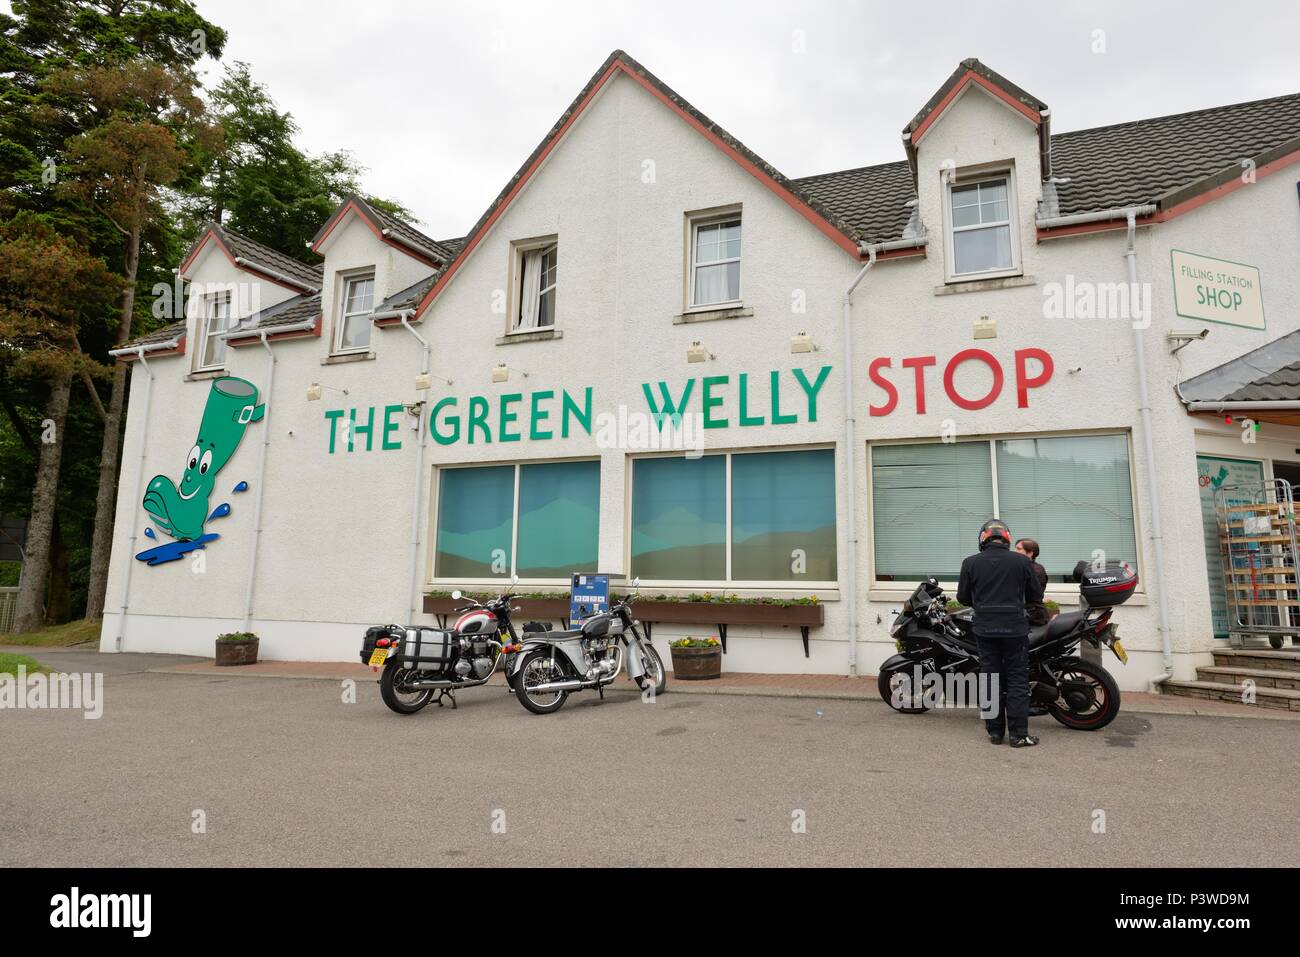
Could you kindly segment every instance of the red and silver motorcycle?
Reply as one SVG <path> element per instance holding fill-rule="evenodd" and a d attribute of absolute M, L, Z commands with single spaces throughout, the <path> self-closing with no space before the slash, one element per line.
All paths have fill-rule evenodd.
<path fill-rule="evenodd" d="M 368 628 L 360 654 L 361 661 L 382 672 L 378 681 L 383 702 L 392 710 L 403 715 L 414 714 L 434 700 L 441 706 L 446 698 L 456 707 L 455 692 L 485 684 L 500 668 L 509 676 L 511 663 L 522 647 L 512 622 L 512 588 L 483 603 L 467 597 L 468 604 L 455 610 L 460 615 L 451 628 L 437 628 L 420 625 L 387 625 Z M 456 590 L 451 597 L 457 601 L 467 596 Z"/>

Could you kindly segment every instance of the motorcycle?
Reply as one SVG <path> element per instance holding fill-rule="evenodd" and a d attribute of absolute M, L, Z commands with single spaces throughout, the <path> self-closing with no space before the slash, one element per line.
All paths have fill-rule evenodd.
<path fill-rule="evenodd" d="M 1079 657 L 1076 652 L 1083 641 L 1110 649 L 1122 664 L 1129 658 L 1118 636 L 1118 628 L 1111 620 L 1114 606 L 1121 604 L 1133 593 L 1138 577 L 1126 567 L 1111 564 L 1102 569 L 1084 568 L 1082 561 L 1074 572 L 1080 583 L 1083 607 L 1078 611 L 1057 615 L 1046 624 L 1031 629 L 1028 646 L 1031 715 L 1047 713 L 1064 726 L 1076 730 L 1097 730 L 1111 723 L 1120 711 L 1121 692 L 1107 669 Z M 971 630 L 973 610 L 948 611 L 948 598 L 934 577 L 920 584 L 903 606 L 889 630 L 899 651 L 880 667 L 877 690 L 884 701 L 900 713 L 922 713 L 929 710 L 921 685 L 946 688 L 945 675 L 970 676 L 979 672 L 978 646 Z"/>
<path fill-rule="evenodd" d="M 654 696 L 663 693 L 666 685 L 666 671 L 656 649 L 641 633 L 631 609 L 633 596 L 626 596 L 607 612 L 587 619 L 577 629 L 527 634 L 521 652 L 516 655 L 509 673 L 511 684 L 520 703 L 533 714 L 550 714 L 559 711 L 572 691 L 596 689 L 603 699 L 603 689 L 617 679 L 625 663 L 631 676 L 642 691 L 652 687 Z"/>
<path fill-rule="evenodd" d="M 359 656 L 374 672 L 383 669 L 378 682 L 382 700 L 391 710 L 404 715 L 415 714 L 435 699 L 441 707 L 448 698 L 455 709 L 457 691 L 486 684 L 499 669 L 507 670 L 522 647 L 512 621 L 513 581 L 510 589 L 484 602 L 469 598 L 466 605 L 455 610 L 460 616 L 451 628 L 436 628 L 419 625 L 387 625 L 368 628 Z M 452 598 L 458 601 L 467 596 L 454 590 Z"/>

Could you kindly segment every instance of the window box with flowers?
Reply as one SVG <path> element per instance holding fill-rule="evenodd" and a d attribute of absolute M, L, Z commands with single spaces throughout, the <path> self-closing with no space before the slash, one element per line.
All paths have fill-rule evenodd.
<path fill-rule="evenodd" d="M 259 638 L 255 633 L 249 632 L 218 634 L 215 644 L 215 664 L 219 666 L 231 666 L 249 664 L 256 664 L 258 660 Z"/>
<path fill-rule="evenodd" d="M 722 648 L 719 639 L 710 637 L 706 638 L 687 637 L 671 641 L 669 646 L 672 660 L 674 678 L 678 680 L 703 680 L 719 678 L 721 674 Z"/>

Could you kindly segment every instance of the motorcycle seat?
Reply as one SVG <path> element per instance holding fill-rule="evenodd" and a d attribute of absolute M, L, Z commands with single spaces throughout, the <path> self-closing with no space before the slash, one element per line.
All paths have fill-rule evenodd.
<path fill-rule="evenodd" d="M 1059 614 L 1046 624 L 1032 628 L 1029 637 L 1029 647 L 1034 647 L 1047 641 L 1058 638 L 1070 632 L 1087 616 L 1087 609 L 1074 612 Z"/>
<path fill-rule="evenodd" d="M 582 635 L 581 629 L 573 629 L 575 630 L 554 631 L 550 631 L 538 634 L 534 637 L 543 638 L 549 640 L 558 640 L 578 637 Z"/>

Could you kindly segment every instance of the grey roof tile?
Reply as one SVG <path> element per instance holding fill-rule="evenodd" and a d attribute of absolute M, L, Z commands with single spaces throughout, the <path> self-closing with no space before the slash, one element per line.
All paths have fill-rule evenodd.
<path fill-rule="evenodd" d="M 265 330 L 270 330 L 314 319 L 321 315 L 321 293 L 293 297 L 259 312 L 245 320 L 228 333 L 228 337 L 234 339 L 242 338 L 244 334 L 252 335 Z"/>
<path fill-rule="evenodd" d="M 203 227 L 198 238 L 185 257 L 187 259 L 193 254 L 209 232 L 214 232 L 235 257 L 245 259 L 251 263 L 282 274 L 318 290 L 322 281 L 323 269 L 322 265 L 309 265 L 277 251 L 248 237 L 213 222 L 207 222 Z"/>
<path fill-rule="evenodd" d="M 185 335 L 187 328 L 187 323 L 184 319 L 161 327 L 132 339 L 120 348 L 130 348 L 145 345 L 155 345 L 165 343 Z"/>
<path fill-rule="evenodd" d="M 1244 401 L 1300 401 L 1300 361 L 1283 367 L 1236 390 L 1223 397 L 1223 401 L 1233 402 Z"/>

